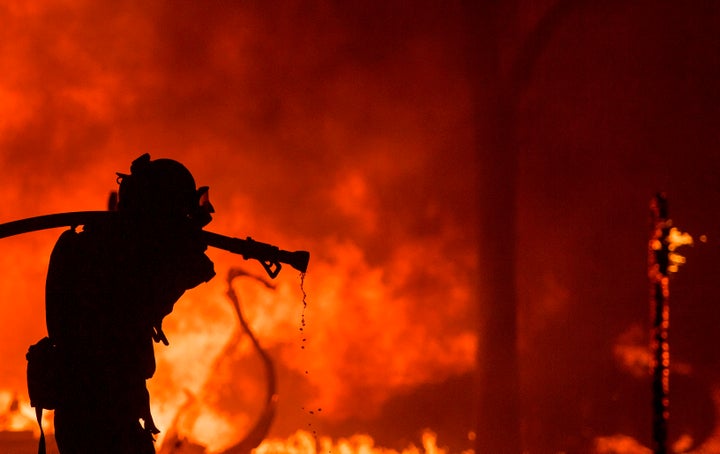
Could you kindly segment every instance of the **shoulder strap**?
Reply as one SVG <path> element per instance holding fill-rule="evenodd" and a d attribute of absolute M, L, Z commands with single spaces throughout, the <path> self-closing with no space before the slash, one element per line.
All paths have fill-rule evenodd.
<path fill-rule="evenodd" d="M 40 436 L 38 450 L 38 454 L 46 454 L 46 445 L 45 436 L 42 425 L 42 416 L 43 410 L 41 406 L 36 406 L 35 411 L 37 420 L 40 430 Z"/>

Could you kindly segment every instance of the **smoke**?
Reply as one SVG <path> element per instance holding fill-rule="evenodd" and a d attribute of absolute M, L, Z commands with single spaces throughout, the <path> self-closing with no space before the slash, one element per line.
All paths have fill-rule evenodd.
<path fill-rule="evenodd" d="M 55 1 L 36 5 L 7 1 L 0 8 L 0 62 L 0 156 L 2 175 L 0 219 L 4 221 L 51 212 L 104 209 L 109 191 L 115 189 L 114 171 L 127 171 L 132 160 L 143 153 L 180 160 L 192 170 L 199 185 L 209 185 L 216 214 L 210 230 L 241 237 L 246 235 L 290 249 L 308 249 L 312 255 L 308 276 L 307 351 L 300 352 L 299 314 L 301 297 L 293 271 L 284 270 L 276 293 L 259 295 L 250 289 L 246 300 L 260 308 L 250 316 L 261 340 L 278 354 L 285 369 L 306 377 L 307 398 L 324 407 L 329 418 L 355 417 L 377 409 L 394 391 L 472 370 L 475 344 L 472 275 L 475 268 L 473 122 L 470 102 L 472 82 L 463 71 L 463 37 L 457 8 L 437 5 L 409 9 L 400 2 L 279 2 L 120 2 L 112 5 L 87 1 Z M 24 390 L 24 351 L 43 331 L 43 287 L 45 266 L 56 232 L 44 232 L 4 240 L 3 284 L 0 288 L 1 388 Z M 169 398 L 171 385 L 181 395 L 183 386 L 197 392 L 204 384 L 212 353 L 218 353 L 235 326 L 218 279 L 201 290 L 190 292 L 167 322 L 172 345 L 158 360 L 169 372 L 158 379 L 157 396 Z M 211 250 L 220 273 L 241 259 Z"/>
<path fill-rule="evenodd" d="M 466 67 L 468 34 L 461 5 L 399 2 L 118 2 L 54 1 L 35 4 L 11 0 L 0 5 L 0 104 L 1 222 L 51 212 L 104 208 L 117 171 L 127 171 L 131 161 L 142 153 L 178 159 L 191 169 L 199 185 L 209 185 L 216 214 L 210 230 L 311 252 L 305 331 L 299 332 L 303 301 L 295 271 L 284 269 L 273 292 L 244 282 L 238 288 L 254 332 L 279 362 L 282 411 L 275 428 L 293 434 L 312 407 L 314 427 L 354 418 L 365 422 L 425 393 L 436 395 L 473 369 L 476 334 L 473 277 L 485 265 L 477 239 L 473 90 L 478 89 Z M 550 33 L 516 105 L 519 154 L 517 231 L 520 345 L 523 390 L 524 446 L 539 451 L 579 451 L 648 442 L 647 388 L 631 369 L 642 355 L 641 334 L 648 315 L 646 281 L 647 204 L 656 190 L 668 191 L 672 219 L 681 230 L 709 238 L 687 254 L 688 262 L 672 281 L 672 360 L 691 366 L 671 398 L 686 424 L 673 426 L 699 443 L 714 429 L 712 393 L 720 379 L 712 334 L 718 323 L 716 269 L 718 185 L 718 10 L 714 3 L 603 5 L 578 2 Z M 188 392 L 211 401 L 219 385 L 212 382 L 213 361 L 238 329 L 221 278 L 186 295 L 166 322 L 171 348 L 158 350 L 159 371 L 152 384 L 160 422 L 167 428 Z M 40 232 L 2 240 L 0 300 L 0 391 L 9 395 L 24 389 L 24 351 L 44 333 L 43 284 L 47 259 L 58 232 Z M 503 68 L 551 2 L 519 2 L 515 28 L 499 39 Z M 427 396 L 419 401 L 434 403 L 410 416 L 418 421 L 464 419 Z M 244 384 L 237 389 L 256 390 L 262 377 L 245 358 L 234 358 Z M 241 258 L 219 251 L 210 251 L 220 276 Z"/>

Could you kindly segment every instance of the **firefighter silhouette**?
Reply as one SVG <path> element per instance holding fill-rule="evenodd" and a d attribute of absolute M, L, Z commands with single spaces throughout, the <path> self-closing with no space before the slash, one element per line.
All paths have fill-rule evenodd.
<path fill-rule="evenodd" d="M 51 254 L 46 284 L 46 318 L 49 337 L 56 346 L 60 362 L 59 399 L 55 411 L 55 435 L 60 454 L 142 454 L 155 452 L 154 435 L 159 433 L 152 420 L 146 381 L 155 373 L 154 342 L 167 343 L 162 327 L 163 318 L 171 312 L 175 303 L 186 291 L 214 277 L 213 262 L 205 255 L 206 245 L 200 238 L 201 229 L 211 220 L 212 207 L 207 198 L 207 187 L 197 188 L 192 174 L 179 162 L 168 159 L 152 159 L 146 154 L 132 162 L 130 175 L 118 173 L 119 191 L 115 206 L 118 216 L 86 225 L 80 232 L 74 227 L 62 233 Z"/>

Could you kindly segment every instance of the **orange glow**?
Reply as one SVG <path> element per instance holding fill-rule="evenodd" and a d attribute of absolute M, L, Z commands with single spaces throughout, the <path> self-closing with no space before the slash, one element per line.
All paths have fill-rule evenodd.
<path fill-rule="evenodd" d="M 670 425 L 677 447 L 720 453 L 720 353 L 715 346 L 720 316 L 716 258 L 720 247 L 717 134 L 720 72 L 717 12 L 711 2 L 666 2 L 649 9 L 646 2 L 432 2 L 336 0 L 264 2 L 9 0 L 0 2 L 0 223 L 47 213 L 105 209 L 116 175 L 143 153 L 183 161 L 201 185 L 208 185 L 216 213 L 207 230 L 312 253 L 302 295 L 298 272 L 285 266 L 270 289 L 251 279 L 234 283 L 245 317 L 277 369 L 277 409 L 262 452 L 461 452 L 486 441 L 479 422 L 518 401 L 522 444 L 528 452 L 648 452 L 650 368 L 670 360 L 670 383 L 693 379 L 685 396 L 671 397 L 671 422 L 678 401 L 699 410 L 687 420 L 698 432 Z M 265 410 L 267 376 L 259 355 L 239 326 L 222 277 L 234 266 L 261 275 L 260 265 L 219 250 L 209 250 L 219 277 L 183 296 L 163 325 L 171 346 L 156 345 L 158 371 L 149 383 L 153 414 L 160 431 L 158 454 L 170 454 L 172 437 L 209 454 L 220 452 L 245 437 Z M 25 395 L 25 351 L 45 334 L 43 290 L 49 254 L 60 229 L 2 239 L 0 261 L 0 430 L 37 429 Z M 694 236 L 672 229 L 672 269 L 689 269 L 669 296 L 666 276 L 659 291 L 673 303 L 671 334 L 657 337 L 673 343 L 665 357 L 654 360 L 648 352 L 646 254 L 665 245 L 647 241 L 647 198 L 656 190 L 668 192 L 676 222 Z M 484 409 L 482 374 L 501 369 L 494 358 L 517 359 L 519 384 L 507 379 L 512 395 Z M 507 286 L 506 296 L 492 296 L 483 280 Z M 490 323 L 495 307 L 508 317 Z M 702 420 L 718 426 L 710 438 Z M 52 412 L 45 412 L 45 425 L 52 433 Z"/>
<path fill-rule="evenodd" d="M 314 454 L 318 453 L 365 454 L 447 454 L 447 450 L 437 446 L 437 435 L 427 430 L 422 433 L 422 447 L 411 445 L 401 450 L 396 450 L 375 446 L 374 440 L 368 435 L 358 434 L 348 438 L 342 438 L 335 441 L 327 437 L 314 438 L 312 434 L 304 431 L 298 431 L 286 440 L 278 440 L 272 439 L 264 441 L 254 452 L 258 454 Z"/>
<path fill-rule="evenodd" d="M 613 435 L 615 436 L 601 437 L 596 440 L 596 453 L 601 454 L 621 453 L 628 454 L 652 454 L 652 449 L 643 446 L 635 440 L 633 438 L 621 435 Z"/>
<path fill-rule="evenodd" d="M 0 407 L 3 411 L 0 415 L 0 432 L 5 431 L 28 431 L 39 432 L 34 412 L 29 406 L 27 401 L 22 401 L 18 395 L 3 391 L 0 394 Z"/>
<path fill-rule="evenodd" d="M 467 195 L 474 176 L 471 82 L 459 71 L 465 60 L 445 51 L 458 37 L 448 36 L 446 45 L 411 34 L 395 58 L 364 69 L 351 60 L 341 60 L 325 75 L 316 72 L 325 65 L 321 49 L 334 53 L 356 39 L 329 4 L 312 12 L 324 27 L 305 27 L 306 10 L 245 5 L 224 9 L 166 4 L 142 5 L 128 2 L 117 9 L 82 0 L 36 5 L 10 1 L 0 8 L 3 70 L 0 74 L 0 136 L 3 182 L 0 188 L 0 222 L 55 212 L 104 209 L 118 171 L 127 171 L 131 161 L 142 153 L 177 159 L 187 165 L 200 185 L 209 185 L 217 213 L 208 230 L 239 237 L 248 236 L 292 250 L 307 249 L 313 254 L 304 287 L 308 294 L 305 331 L 299 332 L 303 307 L 298 274 L 288 267 L 279 274 L 274 292 L 249 281 L 236 284 L 243 308 L 254 333 L 276 362 L 279 384 L 279 409 L 271 435 L 288 436 L 312 421 L 319 432 L 352 419 L 380 418 L 384 403 L 403 393 L 471 373 L 475 366 L 477 340 L 472 273 L 477 269 L 472 231 L 474 198 Z M 265 375 L 225 296 L 225 282 L 219 278 L 184 295 L 164 325 L 170 347 L 156 346 L 158 373 L 149 383 L 153 413 L 164 438 L 171 429 L 210 450 L 220 450 L 244 437 L 262 409 Z M 2 240 L 0 296 L 0 394 L 18 393 L 25 408 L 25 351 L 44 334 L 43 286 L 49 253 L 60 230 L 27 234 Z M 223 251 L 210 250 L 219 277 L 236 265 L 261 274 L 262 268 Z M 430 183 L 424 177 L 430 171 L 449 185 Z M 457 163 L 438 153 L 463 151 Z M 410 85 L 404 74 L 410 65 L 418 71 Z M 46 412 L 47 426 L 52 432 L 52 413 Z M 431 88 L 450 82 L 441 93 Z M 293 38 L 281 34 L 291 26 Z M 305 408 L 322 409 L 311 416 Z"/>

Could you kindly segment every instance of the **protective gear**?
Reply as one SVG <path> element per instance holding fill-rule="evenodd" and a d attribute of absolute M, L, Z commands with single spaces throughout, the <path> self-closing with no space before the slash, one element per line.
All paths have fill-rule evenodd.
<path fill-rule="evenodd" d="M 119 174 L 120 192 L 116 215 L 85 223 L 81 231 L 67 230 L 59 238 L 51 254 L 46 283 L 46 311 L 48 334 L 56 349 L 59 365 L 57 374 L 59 390 L 55 413 L 55 436 L 60 453 L 85 454 L 100 452 L 108 454 L 154 454 L 153 436 L 158 431 L 152 420 L 146 382 L 155 373 L 154 339 L 163 340 L 161 322 L 184 292 L 212 278 L 214 274 L 212 261 L 204 254 L 208 244 L 203 240 L 201 227 L 209 221 L 209 204 L 202 206 L 199 200 L 208 190 L 197 191 L 192 175 L 181 163 L 168 159 L 151 160 L 147 153 L 134 161 L 129 175 Z"/>
<path fill-rule="evenodd" d="M 130 170 L 130 174 L 117 173 L 119 185 L 117 209 L 140 217 L 154 217 L 185 218 L 190 220 L 196 227 L 203 227 L 211 221 L 214 210 L 209 201 L 208 190 L 207 186 L 196 188 L 195 180 L 189 170 L 183 164 L 171 159 L 161 159 L 151 160 L 150 155 L 146 153 L 133 161 Z"/>
<path fill-rule="evenodd" d="M 46 310 L 48 334 L 57 347 L 59 359 L 58 380 L 60 391 L 55 413 L 55 434 L 60 453 L 85 454 L 101 452 L 107 454 L 133 454 L 154 452 L 152 436 L 157 430 L 152 419 L 145 381 L 153 376 L 156 366 L 152 340 L 165 316 L 172 312 L 174 305 L 184 292 L 210 279 L 214 274 L 212 261 L 205 255 L 206 246 L 199 232 L 184 223 L 174 226 L 169 223 L 154 224 L 151 219 L 138 219 L 115 216 L 84 226 L 83 231 L 67 230 L 61 235 L 51 254 L 46 283 Z"/>

